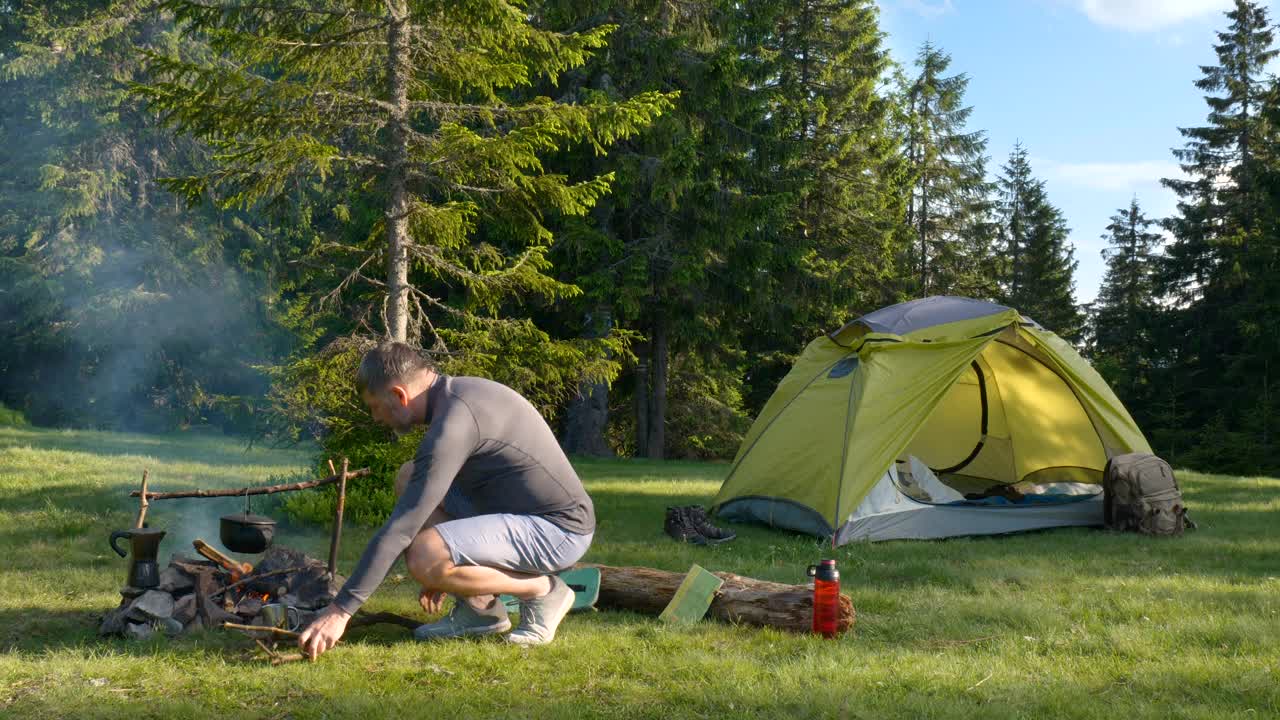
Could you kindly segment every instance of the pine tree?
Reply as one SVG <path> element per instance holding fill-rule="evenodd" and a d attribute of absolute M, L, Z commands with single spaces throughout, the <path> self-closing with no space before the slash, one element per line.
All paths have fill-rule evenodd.
<path fill-rule="evenodd" d="M 1146 408 L 1149 402 L 1150 373 L 1155 363 L 1153 328 L 1158 307 L 1155 283 L 1160 235 L 1149 230 L 1155 222 L 1144 215 L 1135 196 L 1128 208 L 1122 208 L 1113 215 L 1103 238 L 1109 245 L 1101 253 L 1108 266 L 1091 317 L 1094 357 L 1112 371 L 1106 374 L 1111 385 L 1131 409 Z"/>
<path fill-rule="evenodd" d="M 287 204 L 309 188 L 343 187 L 351 203 L 381 209 L 362 238 L 331 247 L 348 270 L 335 278 L 331 296 L 345 295 L 368 307 L 367 325 L 393 340 L 424 341 L 451 360 L 451 370 L 488 375 L 557 403 L 582 374 L 610 377 L 617 363 L 592 359 L 581 341 L 553 339 L 517 309 L 575 296 L 580 290 L 549 276 L 547 216 L 584 214 L 609 189 L 609 175 L 573 179 L 543 170 L 543 157 L 571 144 L 585 143 L 597 151 L 642 129 L 671 104 L 669 98 L 655 92 L 616 102 L 585 90 L 575 103 L 522 95 L 520 90 L 543 78 L 551 82 L 604 47 L 608 26 L 568 34 L 536 29 L 523 11 L 500 0 L 440 4 L 418 0 L 353 0 L 325 3 L 168 0 L 162 4 L 189 34 L 207 36 L 214 54 L 203 59 L 155 53 L 149 68 L 162 79 L 138 86 L 136 91 L 171 125 L 214 146 L 218 165 L 210 172 L 175 179 L 168 186 L 194 201 L 211 198 L 225 209 Z M 343 206 L 339 217 L 350 217 L 351 206 Z"/>
<path fill-rule="evenodd" d="M 1068 240 L 1068 230 L 1061 212 L 1048 201 L 1044 183 L 1033 176 L 1026 149 L 1019 143 L 1014 148 L 998 182 L 1002 194 L 999 206 L 1000 227 L 1004 274 L 1002 279 L 1003 301 L 1068 340 L 1077 339 L 1084 320 L 1074 300 L 1074 272 L 1078 264 Z"/>
<path fill-rule="evenodd" d="M 1174 152 L 1188 178 L 1163 180 L 1179 197 L 1177 212 L 1165 225 L 1173 236 L 1161 285 L 1171 307 L 1165 316 L 1177 362 L 1173 384 L 1187 392 L 1179 401 L 1198 426 L 1215 417 L 1229 433 L 1244 433 L 1251 441 L 1247 450 L 1235 454 L 1236 469 L 1253 470 L 1262 462 L 1274 467 L 1271 386 L 1271 372 L 1280 360 L 1280 348 L 1274 340 L 1280 327 L 1280 285 L 1277 281 L 1277 198 L 1273 187 L 1280 165 L 1275 153 L 1278 110 L 1273 81 L 1266 67 L 1278 54 L 1267 9 L 1259 3 L 1238 0 L 1226 16 L 1230 23 L 1226 31 L 1217 33 L 1217 65 L 1204 66 L 1196 86 L 1204 92 L 1209 109 L 1205 125 L 1181 129 L 1187 144 Z"/>
<path fill-rule="evenodd" d="M 994 292 L 989 206 L 990 187 L 985 178 L 986 140 L 983 131 L 964 131 L 973 108 L 962 104 L 969 79 L 965 74 L 946 76 L 951 60 L 944 51 L 926 42 L 917 55 L 918 76 L 902 92 L 906 116 L 905 156 L 913 182 L 906 218 L 913 240 L 907 262 L 915 275 L 914 292 L 918 296 L 955 293 L 989 298 Z"/>

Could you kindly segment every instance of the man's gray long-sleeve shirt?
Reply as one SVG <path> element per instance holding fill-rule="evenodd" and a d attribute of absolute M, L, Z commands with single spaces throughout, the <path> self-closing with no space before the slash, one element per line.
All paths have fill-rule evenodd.
<path fill-rule="evenodd" d="M 592 502 L 545 420 L 527 400 L 508 387 L 484 378 L 439 376 L 427 392 L 427 431 L 415 455 L 413 474 L 386 523 L 373 538 L 355 569 L 333 602 L 347 613 L 355 613 L 383 580 L 398 557 L 404 552 L 452 487 L 469 501 L 477 515 L 506 513 L 541 516 L 567 532 L 584 535 L 595 531 L 595 518 Z"/>

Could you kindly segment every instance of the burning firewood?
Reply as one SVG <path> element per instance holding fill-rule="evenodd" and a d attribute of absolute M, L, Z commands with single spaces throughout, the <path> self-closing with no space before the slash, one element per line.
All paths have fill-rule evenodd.
<path fill-rule="evenodd" d="M 268 577 L 299 572 L 305 570 L 306 566 L 297 566 L 258 574 L 253 574 L 247 575 L 241 579 L 228 585 L 212 594 L 209 599 L 217 598 L 229 591 Z"/>
<path fill-rule="evenodd" d="M 237 580 L 242 576 L 251 572 L 253 568 L 252 564 L 237 561 L 225 555 L 201 539 L 195 539 L 192 546 L 203 556 L 217 563 L 232 574 L 232 579 Z"/>

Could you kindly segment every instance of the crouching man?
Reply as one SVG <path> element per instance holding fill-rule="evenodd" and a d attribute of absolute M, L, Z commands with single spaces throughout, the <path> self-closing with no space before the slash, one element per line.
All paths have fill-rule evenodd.
<path fill-rule="evenodd" d="M 373 537 L 349 579 L 329 606 L 303 631 L 298 644 L 313 657 L 330 649 L 343 634 L 351 615 L 367 600 L 402 553 L 410 574 L 422 585 L 421 602 L 427 612 L 438 612 L 447 593 L 456 598 L 451 612 L 442 620 L 418 627 L 414 636 L 424 640 L 507 633 L 512 625 L 497 594 L 508 594 L 520 599 L 520 623 L 505 639 L 525 646 L 549 643 L 575 599 L 569 587 L 553 573 L 570 567 L 588 551 L 595 528 L 594 506 L 546 422 L 528 401 L 508 387 L 482 378 L 442 376 L 410 346 L 393 342 L 367 352 L 357 372 L 357 387 L 374 420 L 401 434 L 422 423 L 428 427 L 413 461 L 402 466 L 396 480 L 397 502 L 386 524 Z"/>

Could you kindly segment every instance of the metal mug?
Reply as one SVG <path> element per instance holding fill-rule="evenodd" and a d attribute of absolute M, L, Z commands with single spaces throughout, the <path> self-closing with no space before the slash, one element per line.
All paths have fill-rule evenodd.
<path fill-rule="evenodd" d="M 301 626 L 300 614 L 296 607 L 280 603 L 263 604 L 259 616 L 264 625 L 292 631 L 296 631 Z"/>

